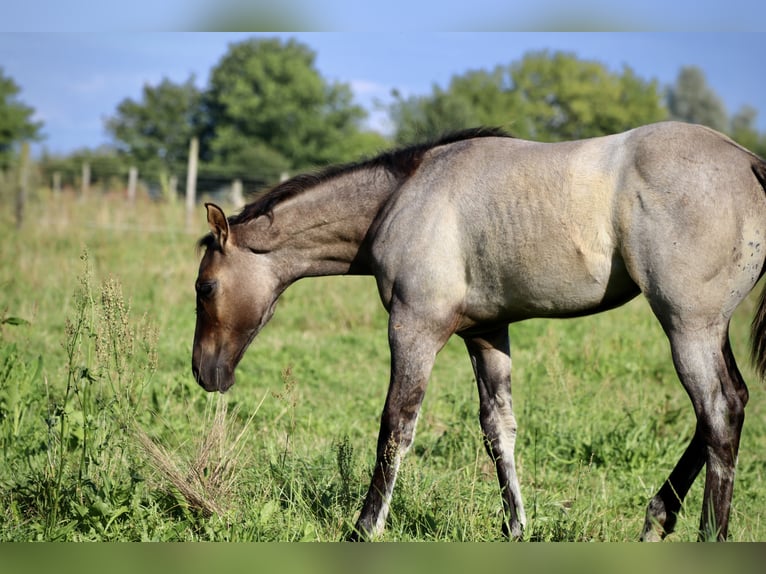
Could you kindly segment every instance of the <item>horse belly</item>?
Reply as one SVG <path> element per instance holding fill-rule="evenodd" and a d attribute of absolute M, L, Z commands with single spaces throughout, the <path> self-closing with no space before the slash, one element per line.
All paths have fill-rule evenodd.
<path fill-rule="evenodd" d="M 511 322 L 534 317 L 570 317 L 591 314 L 619 306 L 636 296 L 640 291 L 629 275 L 622 259 L 616 251 L 605 252 L 587 251 L 570 245 L 546 250 L 537 249 L 529 252 L 516 253 L 488 264 L 478 265 L 473 273 L 469 274 L 471 280 L 466 301 L 466 313 L 475 323 L 490 322 L 501 320 Z"/>

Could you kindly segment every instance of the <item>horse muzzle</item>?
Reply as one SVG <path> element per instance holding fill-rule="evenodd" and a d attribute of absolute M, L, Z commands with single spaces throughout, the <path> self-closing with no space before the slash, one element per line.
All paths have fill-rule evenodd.
<path fill-rule="evenodd" d="M 234 370 L 225 365 L 221 365 L 214 362 L 202 365 L 193 360 L 192 365 L 193 375 L 198 384 L 207 392 L 216 392 L 224 393 L 235 383 Z"/>

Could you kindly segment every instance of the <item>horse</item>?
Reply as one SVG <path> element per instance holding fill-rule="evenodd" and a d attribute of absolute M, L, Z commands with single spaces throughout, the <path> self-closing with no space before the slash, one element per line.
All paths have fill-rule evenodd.
<path fill-rule="evenodd" d="M 431 142 L 398 148 L 369 159 L 300 175 L 277 185 L 228 218 L 216 204 L 205 204 L 210 232 L 197 242 L 203 253 L 196 282 L 196 321 L 192 357 L 193 378 L 208 392 L 224 392 L 235 383 L 235 368 L 249 345 L 273 315 L 278 298 L 290 284 L 303 277 L 352 274 L 374 275 L 379 296 L 389 315 L 390 381 L 381 417 L 374 470 L 364 502 L 349 539 L 372 540 L 383 532 L 399 466 L 413 440 L 418 415 L 436 355 L 454 333 L 463 339 L 473 366 L 480 402 L 479 418 L 486 450 L 495 465 L 503 506 L 502 534 L 521 540 L 526 519 L 513 455 L 517 428 L 512 406 L 509 324 L 529 318 L 570 318 L 610 310 L 643 293 L 669 341 L 675 369 L 697 415 L 694 434 L 682 456 L 647 508 L 640 540 L 662 540 L 674 530 L 683 499 L 702 468 L 706 468 L 699 538 L 727 539 L 734 475 L 748 392 L 729 343 L 729 318 L 763 275 L 766 263 L 766 162 L 727 137 L 705 126 L 663 121 L 605 137 L 549 144 L 518 139 L 498 129 L 478 128 L 455 133 Z M 752 322 L 752 358 L 759 376 L 766 377 L 766 289 Z"/>

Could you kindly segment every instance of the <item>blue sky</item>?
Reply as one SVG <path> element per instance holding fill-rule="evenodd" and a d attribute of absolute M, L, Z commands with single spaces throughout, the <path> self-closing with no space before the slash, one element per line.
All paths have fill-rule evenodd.
<path fill-rule="evenodd" d="M 758 128 L 766 130 L 766 34 L 741 32 L 725 33 L 626 33 L 414 32 L 404 30 L 383 32 L 350 32 L 280 33 L 281 37 L 295 37 L 317 52 L 316 67 L 325 78 L 351 84 L 358 102 L 372 111 L 371 126 L 386 130 L 385 113 L 375 110 L 375 101 L 388 102 L 393 88 L 407 95 L 429 93 L 434 83 L 445 87 L 452 76 L 473 69 L 489 69 L 520 59 L 527 51 L 544 49 L 574 52 L 578 57 L 599 60 L 616 72 L 628 64 L 640 77 L 657 79 L 662 85 L 672 83 L 682 65 L 698 65 L 706 74 L 708 83 L 723 100 L 730 114 L 746 103 L 758 109 Z M 226 52 L 228 44 L 249 37 L 254 33 L 179 33 L 113 30 L 106 32 L 0 32 L 0 67 L 22 87 L 21 100 L 35 108 L 47 136 L 42 145 L 54 153 L 65 153 L 79 147 L 93 147 L 110 141 L 103 129 L 104 119 L 113 114 L 119 102 L 125 98 L 140 99 L 143 84 L 157 84 L 164 76 L 181 83 L 194 73 L 198 86 L 204 86 L 210 70 Z"/>
<path fill-rule="evenodd" d="M 528 31 L 553 30 L 678 31 L 761 31 L 766 13 L 766 4 L 761 0 L 539 0 L 533 2 L 508 0 L 388 0 L 379 3 L 356 0 L 162 0 L 99 0 L 25 0 L 21 2 L 6 2 L 0 22 L 0 31 L 93 31 L 97 29 L 116 31 L 182 31 L 220 29 L 222 21 L 229 17 L 228 29 L 276 30 L 359 31 Z M 238 21 L 231 22 L 232 13 Z"/>

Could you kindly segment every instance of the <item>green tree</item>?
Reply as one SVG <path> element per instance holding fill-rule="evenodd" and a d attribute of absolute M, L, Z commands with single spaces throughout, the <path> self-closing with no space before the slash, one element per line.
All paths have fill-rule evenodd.
<path fill-rule="evenodd" d="M 363 144 L 368 140 L 359 137 L 360 123 L 366 116 L 364 109 L 354 104 L 350 87 L 346 84 L 325 82 L 314 66 L 315 53 L 307 47 L 294 40 L 252 38 L 232 45 L 212 71 L 205 102 L 211 135 L 210 152 L 214 162 L 246 177 L 263 174 L 270 175 L 285 169 L 303 169 L 311 166 L 352 159 L 370 150 L 362 149 L 349 149 L 348 142 L 353 139 Z"/>
<path fill-rule="evenodd" d="M 508 74 L 503 68 L 497 67 L 492 71 L 472 70 L 462 75 L 454 76 L 446 90 L 434 85 L 431 95 L 403 98 L 396 90 L 393 94 L 395 100 L 388 110 L 396 127 L 395 138 L 397 142 L 404 143 L 436 138 L 444 133 L 481 125 L 490 126 L 509 126 L 510 95 Z"/>
<path fill-rule="evenodd" d="M 480 124 L 477 114 L 469 102 L 453 93 L 434 86 L 432 94 L 427 96 L 412 96 L 405 98 L 397 91 L 392 92 L 395 100 L 389 109 L 389 113 L 396 127 L 395 140 L 399 144 L 434 139 L 445 133 Z"/>
<path fill-rule="evenodd" d="M 703 71 L 699 68 L 692 66 L 687 66 L 681 68 L 674 84 L 668 88 L 666 97 L 670 118 L 682 121 L 707 125 L 712 128 L 723 132 L 727 131 L 729 125 L 725 108 L 721 100 L 717 95 L 708 85 Z"/>
<path fill-rule="evenodd" d="M 539 52 L 527 54 L 520 62 L 512 64 L 510 68 L 512 101 L 509 108 L 513 132 L 520 136 L 549 141 L 590 137 L 614 133 L 662 119 L 666 116 L 656 81 L 644 81 L 625 65 L 621 74 L 612 73 L 600 62 L 580 60 L 572 54 Z"/>
<path fill-rule="evenodd" d="M 525 55 L 520 61 L 489 71 L 480 70 L 453 77 L 446 91 L 435 86 L 431 95 L 397 99 L 391 107 L 391 114 L 396 126 L 396 140 L 407 141 L 425 136 L 430 137 L 442 132 L 479 125 L 502 126 L 520 137 L 549 141 L 589 137 L 613 133 L 662 119 L 666 116 L 656 82 L 642 80 L 627 66 L 619 74 L 613 73 L 597 62 L 580 60 L 573 55 L 564 53 L 535 52 Z"/>
<path fill-rule="evenodd" d="M 738 111 L 730 120 L 729 134 L 734 140 L 762 157 L 766 158 L 766 134 L 759 132 L 756 126 L 756 120 L 758 113 L 756 109 L 749 105 L 744 105 Z"/>
<path fill-rule="evenodd" d="M 92 149 L 83 148 L 63 156 L 50 154 L 44 151 L 39 161 L 39 165 L 44 181 L 50 184 L 54 173 L 58 173 L 62 187 L 80 188 L 83 164 L 87 163 L 90 167 L 90 182 L 93 187 L 98 187 L 105 191 L 119 191 L 126 187 L 128 171 L 131 163 L 127 157 L 117 153 L 115 149 L 105 146 L 100 148 Z"/>
<path fill-rule="evenodd" d="M 473 70 L 462 75 L 453 77 L 450 84 L 449 91 L 467 104 L 475 115 L 479 124 L 489 126 L 502 126 L 510 123 L 509 112 L 511 101 L 511 79 L 505 67 L 497 66 L 493 71 Z"/>
<path fill-rule="evenodd" d="M 20 89 L 13 79 L 5 75 L 0 67 L 0 170 L 6 170 L 13 164 L 14 150 L 17 145 L 24 141 L 40 140 L 41 136 L 42 123 L 31 120 L 35 110 L 21 102 L 18 98 Z"/>
<path fill-rule="evenodd" d="M 758 146 L 759 135 L 755 123 L 758 111 L 751 106 L 745 105 L 730 119 L 729 133 L 732 138 L 742 145 L 753 150 Z"/>
<path fill-rule="evenodd" d="M 195 85 L 194 78 L 190 77 L 185 83 L 179 85 L 165 78 L 156 86 L 144 85 L 141 101 L 127 98 L 118 105 L 115 115 L 107 120 L 106 127 L 114 139 L 120 152 L 131 157 L 142 174 L 154 177 L 161 175 L 178 175 L 186 168 L 190 137 L 199 134 L 203 126 L 201 101 L 202 95 Z"/>

